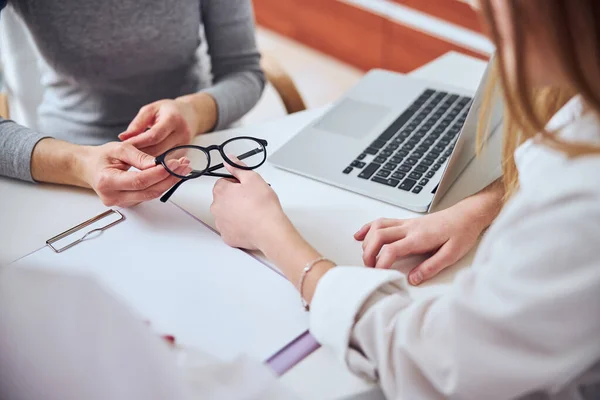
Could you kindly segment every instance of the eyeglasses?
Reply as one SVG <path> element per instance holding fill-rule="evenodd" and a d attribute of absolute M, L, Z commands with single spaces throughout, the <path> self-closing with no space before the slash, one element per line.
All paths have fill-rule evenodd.
<path fill-rule="evenodd" d="M 266 160 L 266 147 L 268 144 L 266 140 L 250 137 L 238 137 L 227 140 L 220 145 L 214 145 L 207 147 L 188 145 L 180 146 L 173 148 L 158 156 L 155 160 L 156 165 L 162 165 L 171 175 L 182 179 L 160 198 L 160 202 L 166 202 L 182 184 L 188 180 L 198 178 L 201 176 L 208 176 L 235 179 L 231 174 L 213 172 L 225 167 L 223 163 L 212 166 L 210 152 L 213 150 L 218 150 L 223 160 L 230 165 L 237 168 L 245 170 L 252 170 L 261 166 Z M 174 159 L 177 160 L 184 157 L 190 160 L 190 164 L 191 172 L 184 176 L 176 173 L 168 168 L 167 162 Z M 238 160 L 243 161 L 245 165 L 240 165 L 229 158 L 229 156 L 235 156 Z"/>

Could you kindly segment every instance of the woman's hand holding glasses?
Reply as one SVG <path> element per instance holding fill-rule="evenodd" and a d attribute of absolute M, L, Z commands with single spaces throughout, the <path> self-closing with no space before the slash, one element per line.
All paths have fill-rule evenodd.
<path fill-rule="evenodd" d="M 87 185 L 95 191 L 105 205 L 110 206 L 129 207 L 145 201 L 151 200 L 159 197 L 179 180 L 160 165 L 156 165 L 154 158 L 138 150 L 133 146 L 122 143 L 109 143 L 103 146 L 93 147 L 84 147 L 79 156 L 81 169 L 81 176 Z M 191 170 L 188 159 L 181 158 L 169 160 L 166 164 L 169 169 L 186 176 Z M 132 166 L 141 171 L 128 171 Z"/>
<path fill-rule="evenodd" d="M 173 176 L 180 180 L 170 190 L 161 197 L 161 202 L 166 202 L 173 194 L 181 184 L 188 180 L 206 176 L 235 179 L 235 175 L 222 172 L 217 172 L 227 165 L 241 170 L 250 171 L 263 165 L 267 158 L 266 148 L 268 144 L 266 140 L 244 136 L 230 139 L 219 145 L 214 145 L 206 147 L 190 145 L 176 147 L 168 150 L 155 159 L 155 165 L 161 165 Z M 171 160 L 178 160 L 183 157 L 190 161 L 191 171 L 184 173 L 179 172 L 168 165 Z M 217 150 L 223 162 L 213 164 L 211 154 L 213 150 Z"/>
<path fill-rule="evenodd" d="M 236 181 L 224 178 L 217 181 L 213 189 L 213 201 L 210 210 L 215 217 L 216 227 L 226 244 L 233 247 L 255 250 L 262 250 L 264 241 L 268 240 L 269 236 L 278 235 L 287 230 L 296 232 L 283 210 L 277 195 L 266 181 L 256 172 L 237 168 L 228 164 L 224 167 L 234 176 Z M 244 163 L 236 159 L 231 158 L 236 164 L 243 165 Z"/>

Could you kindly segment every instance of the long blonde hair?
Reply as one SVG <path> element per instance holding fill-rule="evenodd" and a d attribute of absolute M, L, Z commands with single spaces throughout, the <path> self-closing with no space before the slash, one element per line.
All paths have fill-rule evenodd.
<path fill-rule="evenodd" d="M 524 15 L 535 10 L 540 22 L 545 25 L 545 32 L 552 51 L 560 60 L 560 67 L 568 82 L 568 86 L 533 89 L 527 80 L 524 71 L 524 54 L 521 40 L 515 40 L 512 57 L 516 62 L 516 76 L 508 77 L 506 64 L 503 58 L 504 51 L 493 11 L 489 0 L 481 0 L 482 14 L 491 36 L 498 49 L 496 60 L 489 75 L 484 101 L 482 105 L 477 144 L 479 150 L 490 130 L 491 114 L 493 103 L 498 100 L 498 88 L 502 92 L 505 108 L 503 146 L 503 178 L 507 199 L 518 189 L 518 174 L 513 155 L 516 148 L 522 143 L 538 134 L 543 138 L 543 142 L 572 156 L 578 156 L 590 154 L 600 154 L 600 148 L 584 144 L 567 143 L 556 137 L 554 132 L 548 132 L 545 128 L 551 117 L 571 98 L 576 94 L 581 94 L 584 99 L 596 112 L 600 113 L 600 80 L 596 74 L 600 74 L 600 2 L 596 0 L 541 0 L 505 0 L 513 30 L 512 37 L 522 39 L 524 30 Z M 577 40 L 575 32 L 588 32 L 591 56 L 597 67 L 591 71 L 580 67 L 584 55 L 577 52 Z"/>

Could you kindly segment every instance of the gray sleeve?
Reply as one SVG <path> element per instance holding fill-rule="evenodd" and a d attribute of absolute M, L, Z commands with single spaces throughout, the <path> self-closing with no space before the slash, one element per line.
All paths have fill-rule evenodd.
<path fill-rule="evenodd" d="M 15 123 L 11 121 L 0 118 L 0 176 L 6 176 L 23 180 L 33 181 L 31 174 L 31 156 L 35 146 L 44 136 L 36 132 Z M 5 89 L 1 67 L 0 69 L 0 93 Z M 6 5 L 6 0 L 0 0 L 0 12 Z"/>
<path fill-rule="evenodd" d="M 12 121 L 0 118 L 0 176 L 5 176 L 33 182 L 31 174 L 31 159 L 32 153 L 37 143 L 46 136 L 25 127 L 19 125 Z"/>
<path fill-rule="evenodd" d="M 202 91 L 209 94 L 215 99 L 218 109 L 218 118 L 215 130 L 223 129 L 240 118 L 249 111 L 259 100 L 265 85 L 265 77 L 260 65 L 260 55 L 256 45 L 254 19 L 251 0 L 200 0 L 202 17 L 211 61 L 213 78 L 213 86 Z"/>

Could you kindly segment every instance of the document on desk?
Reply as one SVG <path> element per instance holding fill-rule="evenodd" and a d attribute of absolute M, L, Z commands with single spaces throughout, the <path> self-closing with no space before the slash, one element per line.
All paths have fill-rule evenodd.
<path fill-rule="evenodd" d="M 126 217 L 125 221 L 59 254 L 46 247 L 12 264 L 13 268 L 26 266 L 64 272 L 90 274 L 130 305 L 142 318 L 150 321 L 153 329 L 161 333 L 174 335 L 180 344 L 193 346 L 223 360 L 229 360 L 243 353 L 256 359 L 265 360 L 308 329 L 308 317 L 301 307 L 298 294 L 291 283 L 262 263 L 243 251 L 228 247 L 215 232 L 171 203 L 154 201 L 121 211 Z"/>

